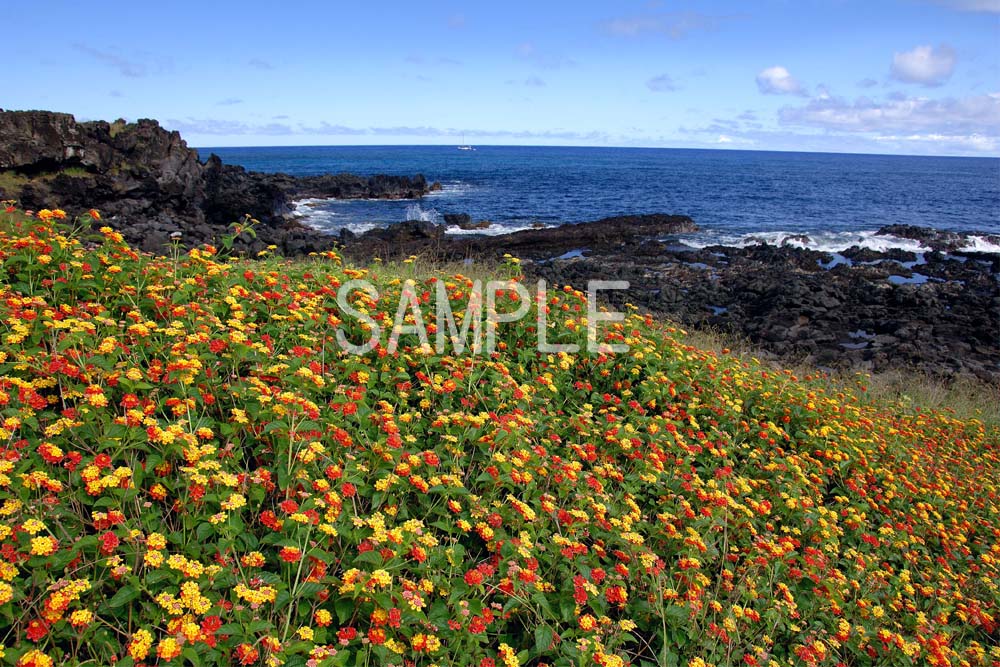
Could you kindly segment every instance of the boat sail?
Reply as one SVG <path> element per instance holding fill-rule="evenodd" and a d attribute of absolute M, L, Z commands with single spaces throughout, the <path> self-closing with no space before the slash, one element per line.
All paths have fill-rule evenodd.
<path fill-rule="evenodd" d="M 472 146 L 466 143 L 464 132 L 462 138 L 462 144 L 456 147 L 459 150 L 464 150 L 468 151 L 475 150 Z"/>

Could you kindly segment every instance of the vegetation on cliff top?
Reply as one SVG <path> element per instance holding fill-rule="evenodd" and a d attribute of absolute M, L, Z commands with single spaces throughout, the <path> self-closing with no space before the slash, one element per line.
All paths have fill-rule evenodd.
<path fill-rule="evenodd" d="M 366 278 L 379 293 L 352 292 L 351 307 L 390 331 L 402 299 L 434 312 L 439 281 L 458 322 L 468 310 L 473 281 L 459 274 L 405 282 L 396 270 L 346 268 L 334 252 L 302 260 L 225 258 L 208 246 L 157 258 L 137 253 L 106 227 L 98 244 L 83 244 L 57 226 L 60 212 L 24 213 L 0 208 L 0 438 L 0 663 L 19 665 L 587 665 L 1000 665 L 1000 433 L 980 420 L 909 409 L 691 345 L 684 333 L 632 310 L 624 322 L 603 324 L 602 343 L 627 343 L 629 353 L 540 354 L 534 317 L 500 325 L 495 354 L 438 354 L 410 336 L 361 356 L 343 353 L 336 332 L 360 342 L 370 333 L 336 302 L 338 290 L 348 280 Z M 564 287 L 529 305 L 546 311 L 550 342 L 586 344 L 586 297 Z M 494 295 L 498 312 L 517 309 L 515 289 Z"/>

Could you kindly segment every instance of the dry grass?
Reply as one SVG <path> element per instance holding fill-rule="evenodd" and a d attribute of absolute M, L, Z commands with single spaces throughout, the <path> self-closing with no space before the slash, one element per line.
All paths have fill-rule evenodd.
<path fill-rule="evenodd" d="M 396 275 L 404 280 L 409 279 L 419 282 L 438 276 L 450 276 L 460 274 L 474 281 L 479 279 L 483 284 L 492 280 L 503 280 L 514 275 L 509 267 L 499 262 L 481 259 L 450 262 L 444 262 L 419 256 L 413 256 L 403 260 L 375 260 L 367 265 L 369 270 L 382 275 Z"/>
<path fill-rule="evenodd" d="M 860 390 L 874 402 L 891 404 L 905 411 L 941 410 L 961 419 L 977 419 L 991 425 L 1000 425 L 1000 388 L 974 377 L 966 376 L 949 379 L 934 376 L 919 370 L 891 370 L 873 374 L 845 369 L 839 370 L 821 369 L 804 362 L 777 358 L 746 338 L 710 327 L 692 328 L 670 323 L 686 332 L 690 344 L 700 349 L 728 354 L 745 359 L 755 359 L 775 368 L 789 369 L 798 377 L 820 378 L 833 389 Z M 443 262 L 416 256 L 406 260 L 371 263 L 368 268 L 382 274 L 394 274 L 403 279 L 424 280 L 432 276 L 462 274 L 474 280 L 489 281 L 511 275 L 509 267 L 497 262 Z"/>
<path fill-rule="evenodd" d="M 690 343 L 698 348 L 721 353 L 725 350 L 738 357 L 753 358 L 773 367 L 792 370 L 798 377 L 821 377 L 833 388 L 860 389 L 873 401 L 893 404 L 906 411 L 941 410 L 961 419 L 977 419 L 989 424 L 1000 426 L 1000 387 L 971 376 L 963 376 L 947 379 L 916 369 L 883 371 L 874 374 L 846 369 L 835 370 L 821 369 L 803 362 L 776 358 L 747 339 L 711 328 L 695 328 L 681 327 L 687 332 Z"/>

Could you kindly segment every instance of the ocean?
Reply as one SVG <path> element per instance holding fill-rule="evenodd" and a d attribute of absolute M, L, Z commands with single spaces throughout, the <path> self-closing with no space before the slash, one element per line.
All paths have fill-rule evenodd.
<path fill-rule="evenodd" d="M 489 220 L 494 224 L 478 233 L 500 234 L 536 226 L 587 221 L 615 215 L 659 212 L 691 216 L 702 230 L 681 240 L 689 245 L 766 243 L 788 243 L 836 252 L 856 244 L 878 250 L 891 246 L 919 250 L 917 243 L 875 236 L 874 232 L 884 225 L 903 223 L 949 230 L 1000 234 L 1000 158 L 930 157 L 689 149 L 483 146 L 467 152 L 452 146 L 319 146 L 309 147 L 198 148 L 203 159 L 214 151 L 227 163 L 241 165 L 251 170 L 306 175 L 334 172 L 407 175 L 422 174 L 431 182 L 439 181 L 444 188 L 417 201 L 361 201 L 309 200 L 296 203 L 304 223 L 333 234 L 344 228 L 357 232 L 413 218 L 440 222 L 444 213 L 468 213 L 476 220 Z M 1000 253 L 1000 248 L 984 239 L 973 240 L 982 249 Z"/>

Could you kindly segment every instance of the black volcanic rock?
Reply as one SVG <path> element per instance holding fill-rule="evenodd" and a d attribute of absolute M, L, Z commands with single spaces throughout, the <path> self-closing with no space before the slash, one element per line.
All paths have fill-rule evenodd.
<path fill-rule="evenodd" d="M 880 235 L 888 235 L 915 240 L 932 249 L 941 252 L 947 252 L 959 250 L 966 244 L 969 234 L 906 224 L 896 224 L 881 227 L 875 234 Z M 989 243 L 1000 244 L 1000 235 L 990 234 L 981 234 Z"/>
<path fill-rule="evenodd" d="M 229 232 L 229 226 L 248 215 L 260 221 L 256 240 L 242 239 L 243 249 L 254 251 L 273 244 L 284 253 L 299 254 L 330 248 L 334 239 L 287 220 L 291 199 L 302 197 L 374 198 L 397 199 L 422 197 L 429 189 L 424 177 L 325 175 L 298 178 L 283 174 L 263 174 L 224 164 L 213 154 L 203 164 L 178 133 L 165 130 L 154 120 L 78 123 L 71 115 L 42 111 L 0 111 L 0 197 L 17 200 L 25 209 L 62 208 L 72 215 L 96 207 L 109 224 L 122 232 L 129 242 L 147 251 L 162 252 L 172 232 L 181 232 L 184 245 L 216 241 Z"/>
<path fill-rule="evenodd" d="M 351 199 L 413 199 L 420 198 L 430 190 L 425 178 L 421 174 L 414 177 L 402 177 L 382 175 L 363 177 L 345 173 L 296 178 L 288 191 L 299 197 L 309 197 Z"/>
<path fill-rule="evenodd" d="M 472 224 L 472 217 L 467 213 L 448 213 L 443 215 L 444 224 L 451 226 L 456 226 L 465 229 Z"/>
<path fill-rule="evenodd" d="M 473 221 L 472 217 L 466 213 L 449 213 L 443 215 L 443 221 L 446 226 L 455 226 L 462 230 L 471 231 L 485 229 L 491 227 L 491 221 L 485 220 Z"/>
<path fill-rule="evenodd" d="M 344 251 L 357 258 L 380 256 L 384 258 L 403 257 L 431 250 L 435 256 L 444 259 L 460 259 L 473 256 L 496 257 L 510 253 L 526 259 L 544 261 L 569 251 L 586 249 L 598 254 L 609 254 L 635 250 L 644 240 L 697 231 L 697 225 L 686 215 L 648 214 L 612 217 L 594 221 L 528 230 L 497 236 L 465 235 L 446 238 L 443 244 L 438 236 L 413 236 L 407 226 L 400 224 L 352 236 Z M 439 228 L 443 235 L 444 225 Z"/>
<path fill-rule="evenodd" d="M 794 247 L 762 244 L 738 248 L 717 246 L 693 250 L 661 239 L 697 229 L 689 217 L 658 215 L 621 217 L 497 236 L 443 235 L 444 226 L 418 228 L 414 222 L 344 238 L 344 253 L 360 261 L 417 254 L 432 260 L 495 260 L 506 252 L 522 258 L 529 278 L 544 278 L 551 285 L 571 285 L 583 289 L 592 278 L 628 280 L 628 291 L 605 293 L 612 305 L 631 303 L 689 326 L 707 325 L 731 332 L 783 360 L 816 365 L 879 371 L 895 368 L 915 369 L 945 378 L 972 374 L 985 381 L 1000 384 L 1000 255 L 961 253 L 967 260 L 938 252 L 923 253 L 927 263 L 907 270 L 900 262 L 914 261 L 917 255 L 900 251 L 847 250 L 843 253 L 859 263 L 823 269 L 832 257 L 826 253 Z"/>

